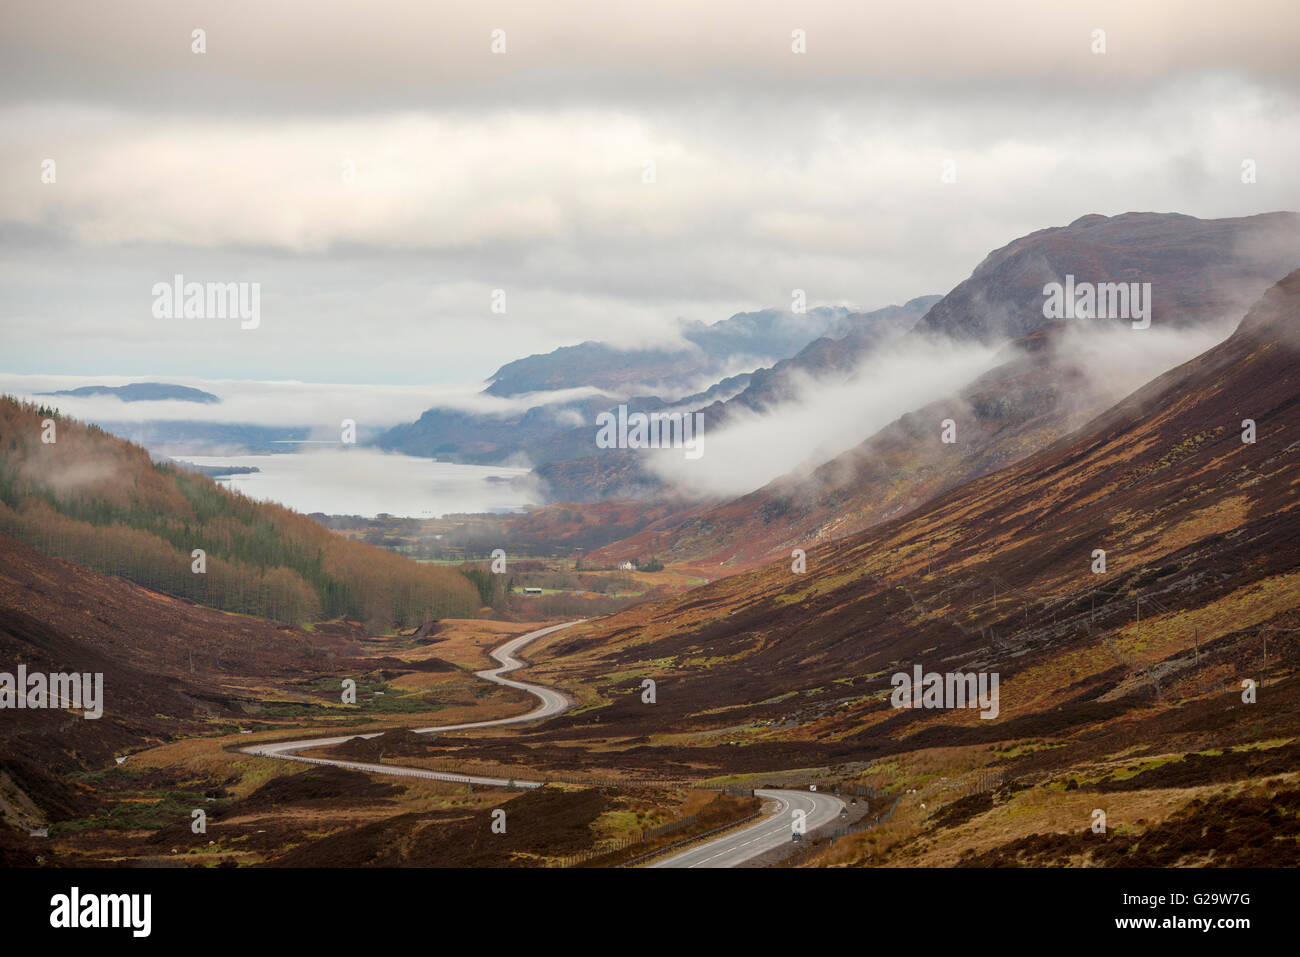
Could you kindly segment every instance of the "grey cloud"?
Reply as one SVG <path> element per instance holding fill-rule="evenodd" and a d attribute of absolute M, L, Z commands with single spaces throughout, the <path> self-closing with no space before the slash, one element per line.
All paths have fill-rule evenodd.
<path fill-rule="evenodd" d="M 787 305 L 794 287 L 819 302 L 870 308 L 952 288 L 989 251 L 1022 234 L 1089 214 L 1151 209 L 1214 217 L 1300 207 L 1293 158 L 1299 153 L 1293 3 L 1244 2 L 1222 11 L 1184 3 L 926 4 L 902 10 L 771 4 L 527 5 L 498 6 L 212 3 L 149 2 L 120 6 L 76 2 L 7 6 L 0 36 L 0 250 L 0 368 L 16 371 L 403 382 L 476 381 L 517 356 L 595 338 L 639 346 L 671 339 L 677 318 L 713 322 L 739 311 Z M 176 272 L 201 280 L 262 282 L 264 325 L 253 333 L 151 320 L 148 288 Z M 510 53 L 487 54 L 488 30 L 506 26 Z M 809 30 L 809 55 L 789 54 L 789 29 Z M 1238 179 L 1242 157 L 1259 161 L 1259 183 L 1246 187 Z M 492 289 L 507 290 L 508 314 L 492 317 L 486 306 Z M 1085 52 L 1092 27 L 1107 29 L 1107 55 Z M 188 52 L 192 27 L 208 29 L 209 53 Z M 58 184 L 40 183 L 40 162 L 58 160 Z M 342 159 L 357 162 L 355 186 L 340 183 Z M 940 163 L 954 160 L 959 182 L 940 184 Z M 657 183 L 640 182 L 643 160 L 656 161 Z"/>
<path fill-rule="evenodd" d="M 1293 86 L 1297 8 L 1287 0 L 1245 0 L 1229 5 L 1160 0 L 1137 5 L 1121 0 L 1045 4 L 1032 0 L 977 4 L 956 0 L 882 8 L 816 0 L 795 5 L 769 0 L 676 0 L 640 5 L 584 2 L 461 4 L 416 0 L 360 5 L 342 0 L 269 4 L 248 0 L 211 0 L 182 4 L 161 0 L 109 5 L 90 0 L 55 0 L 46 4 L 9 4 L 0 36 L 0 77 L 10 99 L 135 104 L 170 112 L 369 112 L 377 109 L 478 108 L 496 103 L 522 108 L 566 102 L 649 102 L 737 92 L 765 98 L 834 97 L 870 88 L 889 92 L 1040 89 L 1135 88 L 1190 70 L 1240 69 L 1265 82 Z M 190 32 L 198 26 L 208 33 L 208 53 L 190 52 Z M 807 31 L 808 54 L 792 55 L 790 34 L 795 27 Z M 506 29 L 507 54 L 489 54 L 490 30 Z M 1107 32 L 1105 57 L 1090 54 L 1091 30 Z"/>

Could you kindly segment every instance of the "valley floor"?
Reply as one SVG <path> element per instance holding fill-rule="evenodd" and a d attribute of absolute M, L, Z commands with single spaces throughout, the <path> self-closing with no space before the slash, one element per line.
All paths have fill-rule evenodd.
<path fill-rule="evenodd" d="M 472 674 L 492 663 L 485 652 L 534 625 L 458 619 L 444 623 L 435 640 L 423 645 L 401 637 L 371 639 L 363 657 L 376 664 L 372 680 L 357 683 L 365 719 L 316 703 L 275 717 L 269 698 L 253 733 L 194 735 L 139 751 L 108 770 L 71 774 L 70 787 L 94 798 L 90 812 L 49 825 L 49 837 L 6 837 L 7 859 L 54 865 L 315 866 L 510 866 L 613 865 L 755 814 L 758 801 L 717 791 L 720 786 L 808 788 L 854 796 L 849 832 L 836 835 L 840 822 L 812 833 L 800 846 L 760 862 L 802 866 L 1293 866 L 1300 862 L 1300 741 L 1297 736 L 1300 679 L 1289 673 L 1271 678 L 1256 705 L 1246 707 L 1230 689 L 1170 684 L 1166 702 L 1092 724 L 1085 731 L 984 745 L 919 747 L 864 761 L 774 761 L 762 742 L 785 741 L 790 755 L 817 753 L 799 745 L 810 729 L 800 725 L 775 730 L 765 723 L 726 729 L 740 741 L 720 748 L 711 732 L 672 736 L 610 734 L 581 721 L 582 702 L 595 699 L 580 669 L 565 675 L 562 658 L 546 656 L 548 680 L 558 675 L 580 706 L 569 729 L 505 728 L 416 736 L 404 728 L 498 718 L 525 712 L 536 703 L 525 693 L 487 685 Z M 385 732 L 305 754 L 437 770 L 549 780 L 545 789 L 529 793 L 294 764 L 249 756 L 237 750 L 259 740 Z M 0 793 L 8 822 L 28 828 L 40 813 L 7 776 Z M 510 840 L 490 841 L 492 811 L 507 810 Z M 645 831 L 676 823 L 668 835 L 635 845 Z M 436 710 L 417 710 L 403 699 L 427 700 L 438 698 Z M 193 812 L 203 811 L 206 827 L 196 832 Z"/>

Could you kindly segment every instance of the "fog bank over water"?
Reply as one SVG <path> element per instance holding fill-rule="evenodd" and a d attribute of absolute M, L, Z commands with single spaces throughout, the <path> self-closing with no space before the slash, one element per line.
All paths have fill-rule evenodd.
<path fill-rule="evenodd" d="M 267 455 L 187 456 L 176 461 L 195 465 L 253 467 L 260 471 L 219 478 L 222 485 L 258 500 L 273 501 L 303 513 L 349 514 L 371 517 L 383 513 L 406 517 L 428 518 L 463 512 L 513 511 L 541 501 L 526 469 L 449 463 L 363 448 L 333 447 Z"/>

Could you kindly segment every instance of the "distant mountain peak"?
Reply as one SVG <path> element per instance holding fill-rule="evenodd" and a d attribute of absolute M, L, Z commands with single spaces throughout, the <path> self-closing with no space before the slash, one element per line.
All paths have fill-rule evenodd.
<path fill-rule="evenodd" d="M 681 343 L 642 348 L 625 348 L 594 340 L 558 348 L 548 353 L 530 355 L 502 365 L 489 379 L 486 392 L 500 397 L 571 388 L 582 384 L 615 392 L 642 389 L 651 384 L 664 391 L 697 391 L 699 383 L 774 364 L 790 357 L 854 313 L 842 306 L 815 306 L 800 314 L 777 308 L 736 314 L 711 324 L 696 320 L 679 320 L 677 327 Z"/>
<path fill-rule="evenodd" d="M 1155 323 L 1186 327 L 1236 314 L 1300 261 L 1300 213 L 1276 212 L 1236 218 L 1202 219 L 1184 214 L 1131 211 L 1109 217 L 1090 212 L 1065 226 L 1041 229 L 1018 238 L 990 253 L 967 278 L 933 306 L 918 326 L 918 332 L 995 343 L 1025 336 L 1050 321 L 1043 313 L 1043 286 L 1072 274 L 1079 283 L 1152 282 Z"/>
<path fill-rule="evenodd" d="M 1108 221 L 1108 217 L 1101 214 L 1091 213 L 1080 217 L 1069 224 L 1067 228 L 1087 227 Z"/>
<path fill-rule="evenodd" d="M 174 384 L 154 382 L 144 382 L 118 386 L 96 385 L 85 386 L 72 389 L 38 393 L 45 396 L 65 396 L 76 397 L 113 396 L 124 402 L 151 401 L 184 401 L 205 404 L 212 404 L 222 402 L 217 395 L 193 388 Z"/>

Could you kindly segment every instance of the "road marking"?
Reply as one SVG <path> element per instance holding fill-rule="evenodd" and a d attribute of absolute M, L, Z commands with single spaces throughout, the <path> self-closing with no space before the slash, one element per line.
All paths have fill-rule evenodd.
<path fill-rule="evenodd" d="M 513 654 L 528 643 L 586 620 L 582 619 L 537 630 L 515 638 L 488 652 L 489 656 L 499 663 L 499 667 L 476 672 L 476 677 L 529 692 L 540 700 L 540 705 L 521 715 L 504 718 L 442 726 L 413 729 L 413 733 L 422 734 L 490 727 L 526 722 L 561 714 L 573 704 L 565 695 L 550 688 L 503 678 L 499 676 L 524 667 L 524 662 L 514 658 Z M 436 780 L 492 786 L 506 786 L 511 782 L 503 779 L 403 767 L 399 765 L 373 765 L 336 759 L 304 757 L 297 751 L 340 744 L 358 737 L 368 739 L 380 736 L 382 731 L 368 734 L 274 742 L 263 742 L 240 749 L 245 753 L 261 757 L 351 768 L 382 774 L 421 777 Z M 523 788 L 538 788 L 545 782 L 515 780 L 514 785 Z"/>
<path fill-rule="evenodd" d="M 580 623 L 583 619 L 537 630 L 515 638 L 489 652 L 489 656 L 500 663 L 499 667 L 476 672 L 476 676 L 495 683 L 527 691 L 539 699 L 540 705 L 519 716 L 451 725 L 413 729 L 418 734 L 463 730 L 523 723 L 560 714 L 573 705 L 565 695 L 553 689 L 500 677 L 525 665 L 512 655 L 529 642 Z M 511 782 L 503 779 L 434 771 L 397 765 L 379 765 L 335 759 L 301 756 L 297 751 L 343 743 L 358 737 L 366 739 L 380 736 L 383 731 L 370 734 L 258 743 L 239 750 L 260 757 L 343 767 L 378 774 L 420 777 L 434 780 L 504 787 Z M 791 809 L 796 801 L 808 803 L 808 819 L 817 812 L 818 800 L 800 792 L 761 789 L 779 803 L 773 814 L 748 827 L 671 856 L 650 867 L 673 867 L 672 860 L 686 860 L 721 843 L 723 849 L 686 867 L 691 868 L 704 866 L 719 858 L 733 857 L 743 849 L 760 841 L 770 842 L 770 847 L 760 847 L 756 853 L 746 854 L 724 866 L 741 863 L 767 850 L 782 846 L 778 836 L 787 832 L 786 823 L 771 828 L 773 821 Z M 516 787 L 533 789 L 545 783 L 513 779 Z M 733 842 L 759 828 L 769 828 L 739 843 Z M 824 821 L 810 823 L 809 828 L 820 826 Z M 827 801 L 842 804 L 839 799 L 827 797 Z"/>

